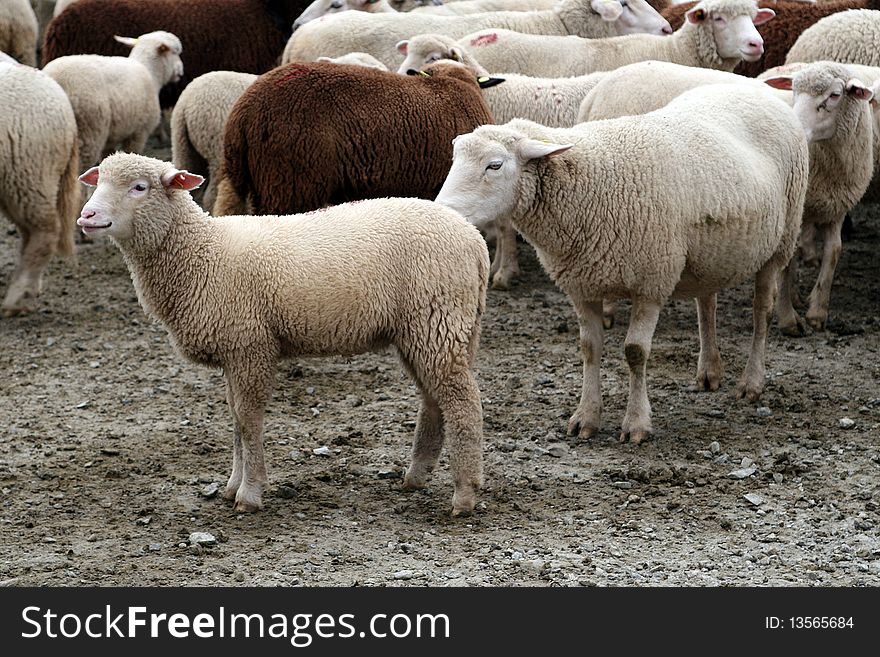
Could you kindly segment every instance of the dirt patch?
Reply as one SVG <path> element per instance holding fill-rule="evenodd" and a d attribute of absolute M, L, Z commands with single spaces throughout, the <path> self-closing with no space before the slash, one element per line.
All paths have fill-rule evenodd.
<path fill-rule="evenodd" d="M 490 292 L 478 368 L 485 412 L 487 485 L 473 518 L 450 519 L 452 486 L 445 455 L 427 490 L 408 494 L 399 489 L 416 416 L 417 393 L 391 353 L 284 363 L 266 422 L 266 451 L 270 480 L 263 513 L 239 516 L 211 490 L 229 476 L 232 432 L 220 373 L 186 363 L 172 352 L 164 330 L 143 315 L 120 255 L 107 239 L 80 246 L 78 264 L 53 262 L 38 313 L 0 322 L 0 483 L 2 487 L 0 579 L 18 585 L 397 585 L 643 585 L 880 584 L 880 357 L 880 290 L 876 255 L 880 250 L 880 214 L 874 205 L 855 212 L 856 237 L 845 245 L 833 293 L 831 330 L 799 339 L 783 338 L 773 326 L 769 345 L 767 390 L 757 406 L 734 400 L 733 386 L 745 363 L 751 328 L 750 285 L 721 293 L 718 317 L 726 380 L 718 393 L 692 392 L 698 347 L 693 303 L 673 302 L 662 312 L 648 369 L 656 436 L 640 448 L 616 443 L 626 400 L 627 375 L 622 346 L 626 308 L 606 336 L 602 375 L 605 410 L 601 434 L 590 442 L 565 437 L 565 425 L 579 398 L 581 367 L 572 305 L 546 278 L 530 249 L 524 248 L 524 277 L 511 292 Z M 5 290 L 18 238 L 4 231 L 0 253 L 0 284 Z M 191 532 L 210 532 L 218 541 L 212 546 L 190 545 Z M 801 291 L 806 293 L 816 271 L 804 270 Z M 754 467 L 754 473 L 736 480 L 729 473 Z M 326 445 L 329 456 L 312 452 Z"/>

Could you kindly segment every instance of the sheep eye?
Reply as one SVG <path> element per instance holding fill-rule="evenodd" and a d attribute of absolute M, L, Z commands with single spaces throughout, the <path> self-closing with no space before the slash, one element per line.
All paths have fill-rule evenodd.
<path fill-rule="evenodd" d="M 840 97 L 841 95 L 840 93 L 834 92 L 830 94 L 830 98 L 836 99 Z"/>
<path fill-rule="evenodd" d="M 492 161 L 487 165 L 486 170 L 499 170 L 502 166 L 502 161 L 498 160 L 494 160 L 496 161 Z"/>
<path fill-rule="evenodd" d="M 142 183 L 139 183 L 134 185 L 132 189 L 139 192 L 143 192 L 147 189 L 146 185 Z"/>
<path fill-rule="evenodd" d="M 341 8 L 343 4 L 342 2 L 338 0 L 331 3 L 331 8 L 336 9 L 337 9 Z"/>

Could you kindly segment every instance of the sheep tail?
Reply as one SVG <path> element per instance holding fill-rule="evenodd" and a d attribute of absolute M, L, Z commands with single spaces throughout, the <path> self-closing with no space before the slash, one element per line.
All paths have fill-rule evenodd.
<path fill-rule="evenodd" d="M 75 138 L 69 153 L 67 164 L 60 180 L 57 196 L 56 205 L 58 215 L 60 222 L 57 249 L 58 253 L 68 257 L 74 253 L 75 247 L 76 222 L 79 212 L 79 205 L 81 197 L 81 191 L 78 179 L 79 173 L 79 160 L 78 143 Z"/>

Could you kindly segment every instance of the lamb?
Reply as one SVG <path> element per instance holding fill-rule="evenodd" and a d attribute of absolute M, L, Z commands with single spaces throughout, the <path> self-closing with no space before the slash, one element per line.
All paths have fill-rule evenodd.
<path fill-rule="evenodd" d="M 404 481 L 405 488 L 423 488 L 446 439 L 454 483 L 453 516 L 472 512 L 482 480 L 482 417 L 480 393 L 473 375 L 488 274 L 488 252 L 478 232 L 453 211 L 426 200 L 383 199 L 347 204 L 307 215 L 211 218 L 186 193 L 203 180 L 166 162 L 130 154 L 114 154 L 79 178 L 97 188 L 77 222 L 90 235 L 108 234 L 123 253 L 142 307 L 165 326 L 178 353 L 194 363 L 223 369 L 234 426 L 233 467 L 223 497 L 235 500 L 235 511 L 259 511 L 267 481 L 262 442 L 264 411 L 271 397 L 279 359 L 303 356 L 350 355 L 394 345 L 405 369 L 415 380 L 422 396 L 411 459 Z"/>
<path fill-rule="evenodd" d="M 759 27 L 759 32 L 764 40 L 766 47 L 763 58 L 754 62 L 744 61 L 736 67 L 735 72 L 751 77 L 755 77 L 767 69 L 783 64 L 786 60 L 786 55 L 801 33 L 822 18 L 840 12 L 856 8 L 880 9 L 880 0 L 823 0 L 814 4 L 791 0 L 760 0 L 759 7 L 773 9 L 777 15 L 774 20 Z M 661 12 L 676 30 L 685 20 L 685 15 L 696 3 L 689 2 L 683 4 L 671 5 Z"/>
<path fill-rule="evenodd" d="M 90 53 L 111 56 L 126 56 L 128 51 L 113 39 L 113 35 L 149 32 L 163 30 L 175 33 L 186 47 L 184 62 L 185 73 L 179 82 L 163 90 L 160 101 L 163 108 L 172 108 L 185 86 L 196 77 L 213 70 L 228 70 L 259 74 L 274 67 L 288 37 L 294 20 L 308 4 L 308 0 L 150 0 L 77 0 L 49 24 L 42 54 L 44 64 L 61 56 Z"/>
<path fill-rule="evenodd" d="M 311 61 L 320 56 L 335 56 L 354 51 L 366 52 L 374 56 L 390 68 L 396 67 L 395 44 L 415 34 L 428 32 L 460 37 L 476 29 L 490 28 L 507 29 L 536 34 L 576 35 L 586 37 L 602 37 L 640 32 L 661 33 L 672 29 L 645 0 L 629 0 L 625 7 L 616 2 L 607 0 L 560 0 L 553 9 L 536 12 L 492 12 L 459 16 L 436 16 L 424 14 L 366 14 L 362 12 L 346 12 L 307 24 L 294 33 L 284 51 L 282 62 Z"/>
<path fill-rule="evenodd" d="M 832 14 L 818 21 L 800 35 L 788 53 L 785 62 L 812 62 L 826 60 L 876 67 L 880 65 L 880 54 L 876 45 L 880 42 L 880 11 L 861 9 Z"/>
<path fill-rule="evenodd" d="M 76 116 L 81 171 L 98 162 L 103 154 L 109 154 L 119 145 L 126 151 L 142 151 L 148 137 L 159 124 L 161 117 L 159 91 L 165 84 L 179 80 L 183 74 L 183 65 L 180 58 L 182 48 L 178 36 L 159 30 L 136 38 L 115 36 L 117 41 L 132 49 L 128 58 L 93 55 L 73 55 L 53 60 L 44 67 L 44 72 L 58 82 L 68 95 Z"/>
<path fill-rule="evenodd" d="M 43 271 L 53 254 L 70 255 L 74 252 L 74 224 L 79 193 L 76 180 L 79 163 L 76 138 L 76 119 L 66 95 L 59 85 L 40 71 L 0 58 L 0 195 L 0 215 L 5 215 L 15 225 L 21 238 L 20 254 L 1 308 L 4 316 L 11 316 L 32 311 L 43 286 Z"/>
<path fill-rule="evenodd" d="M 814 63 L 791 75 L 772 77 L 764 81 L 776 88 L 794 90 L 793 105 L 811 143 L 809 189 L 806 198 L 803 221 L 822 237 L 824 247 L 819 275 L 810 295 L 806 320 L 815 331 L 824 329 L 827 321 L 833 277 L 841 252 L 841 227 L 846 214 L 863 196 L 871 180 L 874 168 L 872 112 L 868 105 L 875 92 L 857 78 L 849 67 L 831 62 Z M 805 328 L 792 303 L 798 262 L 794 259 L 787 268 L 780 290 L 779 317 L 780 330 L 787 335 L 803 335 Z"/>
<path fill-rule="evenodd" d="M 257 78 L 254 74 L 225 71 L 212 71 L 195 79 L 184 89 L 173 110 L 171 121 L 172 160 L 176 168 L 209 177 L 201 200 L 204 208 L 210 211 L 216 199 L 217 183 L 223 160 L 223 135 L 228 116 L 236 101 Z"/>
<path fill-rule="evenodd" d="M 228 118 L 224 139 L 224 163 L 214 209 L 216 215 L 241 213 L 248 206 L 257 214 L 278 214 L 307 211 L 342 202 L 387 196 L 414 196 L 431 199 L 437 193 L 450 166 L 453 137 L 493 120 L 473 73 L 458 65 L 438 64 L 425 70 L 427 75 L 407 76 L 356 66 L 322 63 L 284 65 L 260 77 L 239 99 Z"/>
<path fill-rule="evenodd" d="M 548 36 L 493 29 L 471 33 L 458 42 L 468 48 L 481 65 L 493 73 L 512 72 L 541 77 L 564 77 L 614 69 L 627 64 L 650 59 L 673 62 L 685 65 L 731 71 L 743 59 L 753 61 L 760 59 L 764 50 L 764 42 L 754 26 L 764 24 L 775 15 L 771 9 L 757 9 L 756 0 L 702 0 L 687 13 L 687 22 L 669 37 L 641 34 L 601 39 L 585 39 L 574 36 Z"/>
<path fill-rule="evenodd" d="M 36 66 L 36 58 L 38 27 L 38 21 L 29 0 L 4 0 L 0 5 L 0 49 L 21 63 L 30 66 Z"/>
<path fill-rule="evenodd" d="M 601 410 L 599 367 L 603 346 L 602 298 L 631 297 L 633 305 L 624 351 L 630 370 L 630 395 L 620 437 L 638 444 L 651 434 L 651 421 L 645 376 L 653 332 L 662 306 L 669 297 L 696 297 L 701 341 L 697 379 L 720 375 L 720 357 L 715 340 L 714 322 L 717 291 L 756 275 L 751 356 L 737 389 L 737 396 L 756 401 L 764 387 L 764 360 L 768 321 L 772 314 L 777 275 L 795 252 L 808 178 L 808 146 L 795 114 L 783 101 L 763 91 L 740 85 L 712 85 L 686 92 L 663 108 L 645 115 L 581 124 L 569 129 L 551 129 L 523 119 L 498 126 L 484 126 L 455 140 L 453 166 L 436 200 L 456 210 L 478 227 L 507 216 L 536 250 L 543 266 L 577 308 L 584 363 L 582 399 L 568 426 L 569 433 L 589 437 L 598 432 Z"/>

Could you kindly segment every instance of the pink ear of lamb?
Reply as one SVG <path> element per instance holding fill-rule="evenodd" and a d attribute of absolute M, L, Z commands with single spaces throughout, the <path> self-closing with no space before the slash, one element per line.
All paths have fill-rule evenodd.
<path fill-rule="evenodd" d="M 399 53 L 403 55 L 407 55 L 409 40 L 402 40 L 396 44 L 396 48 Z"/>
<path fill-rule="evenodd" d="M 754 25 L 761 25 L 769 21 L 776 16 L 775 10 L 764 8 L 759 9 L 753 22 Z"/>
<path fill-rule="evenodd" d="M 204 178 L 199 175 L 175 169 L 170 169 L 161 175 L 161 179 L 162 183 L 165 188 L 175 188 L 190 191 L 197 188 L 204 182 Z"/>
<path fill-rule="evenodd" d="M 769 78 L 764 81 L 766 84 L 774 88 L 784 90 L 792 90 L 792 78 L 789 76 L 779 76 L 777 77 Z"/>
<path fill-rule="evenodd" d="M 873 91 L 864 85 L 860 80 L 853 78 L 848 81 L 846 85 L 847 93 L 860 100 L 869 101 L 873 98 Z"/>
<path fill-rule="evenodd" d="M 78 180 L 83 183 L 90 186 L 95 186 L 98 184 L 99 166 L 94 166 L 79 176 Z"/>
<path fill-rule="evenodd" d="M 704 21 L 707 17 L 707 12 L 702 8 L 694 8 L 686 12 L 686 17 L 689 22 L 695 24 Z"/>

